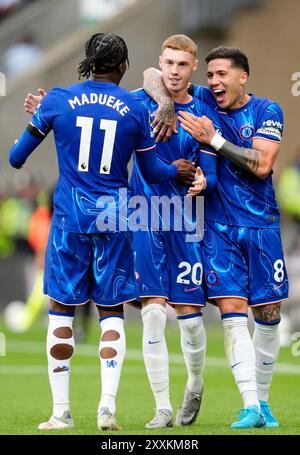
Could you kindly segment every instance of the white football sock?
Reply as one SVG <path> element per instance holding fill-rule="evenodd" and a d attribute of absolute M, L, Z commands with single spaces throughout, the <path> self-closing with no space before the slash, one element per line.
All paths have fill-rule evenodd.
<path fill-rule="evenodd" d="M 206 337 L 205 328 L 203 323 L 202 316 L 198 314 L 194 314 L 181 316 L 177 316 L 178 323 L 180 328 L 181 336 L 181 346 L 185 361 L 188 373 L 188 378 L 187 387 L 190 392 L 200 393 L 203 387 L 203 373 L 205 361 L 206 345 Z"/>
<path fill-rule="evenodd" d="M 98 410 L 99 411 L 101 407 L 108 407 L 109 411 L 113 414 L 115 413 L 116 409 L 115 401 L 118 389 L 122 367 L 125 355 L 126 347 L 126 342 L 124 328 L 124 321 L 123 317 L 112 316 L 100 319 L 101 333 L 99 348 L 99 352 L 101 367 L 101 397 Z M 102 339 L 107 331 L 114 331 L 116 339 L 104 341 Z M 111 355 L 105 359 L 104 348 L 111 348 Z M 101 350 L 103 354 L 101 355 Z"/>
<path fill-rule="evenodd" d="M 232 316 L 232 313 L 222 314 L 222 320 L 224 329 L 225 347 L 225 352 L 235 380 L 244 402 L 244 408 L 254 404 L 260 407 L 257 395 L 256 373 L 255 362 L 255 353 L 253 343 L 248 328 L 248 319 L 246 314 L 233 313 L 239 316 Z"/>
<path fill-rule="evenodd" d="M 255 328 L 253 337 L 253 341 L 256 355 L 256 372 L 258 395 L 259 400 L 268 401 L 269 390 L 272 379 L 273 370 L 280 350 L 280 346 L 279 323 L 272 325 L 261 324 L 255 321 Z"/>
<path fill-rule="evenodd" d="M 69 389 L 70 361 L 75 345 L 72 327 L 74 316 L 67 315 L 63 313 L 60 315 L 51 314 L 49 311 L 49 321 L 47 337 L 48 374 L 53 398 L 53 415 L 60 418 L 66 410 L 70 410 Z M 61 333 L 63 327 L 67 329 L 68 338 L 62 338 Z"/>
<path fill-rule="evenodd" d="M 167 315 L 167 310 L 162 304 L 149 304 L 143 308 L 141 312 L 143 323 L 143 355 L 147 373 L 156 404 L 156 409 L 168 409 L 172 411 L 169 395 L 169 363 L 168 352 L 165 339 L 165 330 Z"/>

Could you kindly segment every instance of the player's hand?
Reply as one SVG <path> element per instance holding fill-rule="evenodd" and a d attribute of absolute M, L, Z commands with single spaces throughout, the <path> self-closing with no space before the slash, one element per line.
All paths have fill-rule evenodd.
<path fill-rule="evenodd" d="M 187 195 L 189 197 L 198 195 L 200 193 L 206 188 L 206 183 L 207 185 L 206 179 L 200 167 L 197 167 L 195 175 L 195 179 L 192 185 L 189 189 Z"/>
<path fill-rule="evenodd" d="M 196 164 L 195 163 L 188 160 L 182 159 L 180 159 L 175 161 L 171 164 L 176 165 L 178 172 L 178 173 L 175 179 L 178 183 L 189 185 L 192 185 L 195 179 L 195 174 L 196 170 L 194 166 Z"/>
<path fill-rule="evenodd" d="M 156 135 L 156 143 L 161 141 L 166 142 L 170 137 L 172 133 L 177 133 L 176 125 L 177 121 L 174 108 L 174 104 L 172 100 L 169 100 L 159 104 L 158 108 L 156 112 L 155 118 L 152 124 L 154 134 Z"/>
<path fill-rule="evenodd" d="M 184 111 L 179 111 L 178 120 L 180 121 L 182 128 L 190 134 L 194 138 L 199 142 L 206 143 L 204 144 L 209 144 L 216 132 L 212 121 L 206 116 L 198 117 L 188 112 Z"/>
<path fill-rule="evenodd" d="M 24 106 L 25 111 L 28 113 L 33 114 L 36 108 L 40 103 L 47 93 L 43 89 L 39 88 L 41 89 L 38 89 L 38 94 L 36 95 L 34 95 L 30 93 L 28 93 L 25 99 Z"/>

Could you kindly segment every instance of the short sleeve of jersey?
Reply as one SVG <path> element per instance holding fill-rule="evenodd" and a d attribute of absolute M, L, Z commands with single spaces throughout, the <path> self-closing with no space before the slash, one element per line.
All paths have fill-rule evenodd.
<path fill-rule="evenodd" d="M 259 122 L 253 138 L 261 138 L 277 142 L 281 142 L 282 138 L 283 128 L 283 113 L 281 107 L 276 103 L 270 102 L 263 111 L 259 118 Z"/>
<path fill-rule="evenodd" d="M 205 108 L 205 113 L 204 115 L 210 119 L 211 119 L 217 132 L 221 135 L 222 135 L 222 130 L 220 117 L 219 116 L 213 109 L 206 105 Z"/>
<path fill-rule="evenodd" d="M 53 88 L 46 96 L 41 102 L 36 109 L 32 117 L 31 122 L 34 126 L 40 130 L 43 134 L 47 135 L 53 126 L 53 121 L 54 117 L 57 112 L 57 108 L 59 105 L 59 88 Z"/>
<path fill-rule="evenodd" d="M 139 111 L 138 113 L 140 121 L 140 127 L 136 149 L 137 152 L 141 152 L 149 150 L 155 148 L 156 145 L 151 130 L 151 123 L 150 114 L 148 110 L 141 104 L 137 106 Z"/>
<path fill-rule="evenodd" d="M 137 101 L 142 102 L 145 97 L 145 93 L 143 89 L 141 88 L 139 89 L 137 89 L 130 92 L 131 94 Z"/>
<path fill-rule="evenodd" d="M 193 85 L 193 88 L 194 96 L 209 106 L 213 109 L 218 106 L 217 105 L 216 101 L 211 91 L 206 87 L 205 86 Z"/>

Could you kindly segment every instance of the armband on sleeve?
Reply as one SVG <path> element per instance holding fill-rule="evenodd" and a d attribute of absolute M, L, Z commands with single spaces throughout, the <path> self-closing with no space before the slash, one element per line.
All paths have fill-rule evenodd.
<path fill-rule="evenodd" d="M 46 136 L 47 134 L 42 133 L 38 128 L 31 123 L 29 123 L 26 129 L 30 134 L 38 139 L 39 139 L 43 140 Z"/>

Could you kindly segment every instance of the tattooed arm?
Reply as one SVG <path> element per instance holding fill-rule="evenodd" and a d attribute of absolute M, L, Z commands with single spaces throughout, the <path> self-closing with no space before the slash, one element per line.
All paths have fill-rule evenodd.
<path fill-rule="evenodd" d="M 158 103 L 158 107 L 154 121 L 153 120 L 154 133 L 157 134 L 156 141 L 158 142 L 163 139 L 165 141 L 171 136 L 172 132 L 177 132 L 176 127 L 176 118 L 174 108 L 174 103 L 163 83 L 160 71 L 154 68 L 148 68 L 143 72 L 144 78 L 143 87 L 150 97 L 154 99 Z"/>
<path fill-rule="evenodd" d="M 211 120 L 204 116 L 199 118 L 185 111 L 180 111 L 179 119 L 181 126 L 195 138 L 199 142 L 210 144 L 218 153 L 232 162 L 238 167 L 251 173 L 260 179 L 265 179 L 271 171 L 279 151 L 280 143 L 273 141 L 269 141 L 259 138 L 253 139 L 253 149 L 238 146 L 226 140 L 217 133 Z"/>

